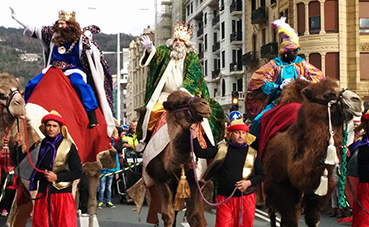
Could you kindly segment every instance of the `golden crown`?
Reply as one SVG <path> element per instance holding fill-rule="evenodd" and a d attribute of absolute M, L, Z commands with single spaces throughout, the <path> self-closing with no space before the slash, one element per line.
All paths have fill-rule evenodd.
<path fill-rule="evenodd" d="M 183 21 L 181 22 L 177 22 L 174 27 L 174 33 L 173 37 L 176 38 L 181 39 L 185 41 L 189 41 L 191 37 L 192 33 L 192 31 L 193 27 L 188 24 L 190 23 L 184 23 Z"/>
<path fill-rule="evenodd" d="M 64 21 L 75 21 L 75 13 L 74 11 L 70 12 L 67 12 L 62 10 L 60 11 L 59 12 L 59 20 Z"/>

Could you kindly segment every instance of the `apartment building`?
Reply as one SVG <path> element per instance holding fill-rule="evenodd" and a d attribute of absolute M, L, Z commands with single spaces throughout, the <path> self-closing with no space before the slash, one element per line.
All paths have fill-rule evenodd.
<path fill-rule="evenodd" d="M 326 77 L 336 78 L 339 82 L 342 88 L 349 88 L 357 93 L 368 102 L 369 80 L 369 66 L 367 63 L 369 60 L 369 1 L 359 0 L 319 0 L 246 0 L 245 27 L 246 34 L 244 38 L 246 41 L 246 51 L 243 56 L 244 63 L 246 67 L 246 79 L 247 81 L 255 70 L 267 62 L 278 54 L 278 46 L 281 40 L 277 35 L 274 29 L 270 26 L 270 22 L 283 16 L 287 17 L 287 22 L 293 27 L 300 37 L 301 51 L 298 53 L 306 59 L 306 60 L 322 70 Z"/>
<path fill-rule="evenodd" d="M 211 97 L 218 101 L 225 111 L 228 115 L 231 107 L 232 91 L 239 91 L 241 104 L 244 99 L 245 83 L 244 79 L 245 69 L 243 65 L 242 59 L 244 44 L 243 36 L 244 20 L 244 12 L 245 10 L 243 1 L 239 0 L 188 0 L 182 2 L 185 10 L 185 21 L 191 24 L 194 28 L 191 40 L 196 44 L 200 60 L 203 67 L 203 73 L 208 86 Z M 242 113 L 244 110 L 244 106 L 240 104 L 239 109 Z"/>
<path fill-rule="evenodd" d="M 128 71 L 127 86 L 126 99 L 127 97 L 126 106 L 126 117 L 129 121 L 134 119 L 138 119 L 141 109 L 144 105 L 144 99 L 146 82 L 148 71 L 148 67 L 140 67 L 139 64 L 140 59 L 142 56 L 144 51 L 142 47 L 140 38 L 144 35 L 148 35 L 155 45 L 155 39 L 154 30 L 149 27 L 144 29 L 142 35 L 135 40 L 130 42 L 129 49 L 129 58 Z"/>

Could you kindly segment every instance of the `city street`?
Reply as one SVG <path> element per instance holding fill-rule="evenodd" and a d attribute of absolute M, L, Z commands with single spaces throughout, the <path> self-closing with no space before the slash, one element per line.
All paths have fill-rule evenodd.
<path fill-rule="evenodd" d="M 113 202 L 116 206 L 116 208 L 108 208 L 105 206 L 97 211 L 97 217 L 100 227 L 115 227 L 119 226 L 130 227 L 149 227 L 154 225 L 146 224 L 146 217 L 148 209 L 147 206 L 144 206 L 140 215 L 136 214 L 138 213 L 134 211 L 135 206 L 132 204 L 120 204 L 117 196 L 113 197 Z M 333 218 L 323 214 L 321 220 L 320 227 L 331 227 L 348 226 L 352 226 L 347 224 L 337 224 L 338 218 Z M 254 227 L 266 227 L 270 226 L 265 217 L 262 213 L 265 213 L 258 210 L 255 218 Z M 178 221 L 176 227 L 189 227 L 189 224 L 183 220 L 184 211 L 178 213 Z M 206 218 L 209 227 L 215 226 L 215 208 L 213 214 L 205 213 Z M 0 226 L 5 226 L 6 217 L 0 217 Z M 300 221 L 300 227 L 307 227 L 303 219 L 303 215 Z M 31 227 L 31 222 L 26 226 Z M 162 221 L 159 226 L 163 226 Z M 79 223 L 78 226 L 82 226 Z"/>

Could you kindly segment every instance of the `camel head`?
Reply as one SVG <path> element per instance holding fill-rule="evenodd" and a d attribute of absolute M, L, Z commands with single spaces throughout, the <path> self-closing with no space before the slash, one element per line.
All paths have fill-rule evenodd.
<path fill-rule="evenodd" d="M 11 116 L 17 118 L 25 118 L 26 115 L 25 102 L 18 90 L 20 85 L 18 80 L 14 77 L 6 73 L 2 73 L 1 75 L 0 73 L 0 101 L 3 108 L 3 113 Z"/>
<path fill-rule="evenodd" d="M 336 80 L 330 79 L 329 78 L 316 84 L 311 84 L 302 90 L 302 94 L 309 102 L 322 104 L 323 105 L 328 105 L 328 103 L 331 103 L 332 109 L 332 113 L 339 113 L 343 119 L 347 121 L 351 120 L 355 116 L 360 116 L 364 110 L 363 103 L 362 99 L 355 93 L 347 89 L 340 90 L 338 84 Z"/>
<path fill-rule="evenodd" d="M 208 102 L 201 98 L 196 96 L 192 97 L 186 92 L 178 90 L 169 95 L 167 101 L 163 103 L 164 108 L 168 111 L 167 116 L 173 116 L 177 122 L 183 126 L 185 125 L 188 126 L 194 123 L 199 123 L 203 121 L 203 118 L 208 118 L 212 113 Z"/>

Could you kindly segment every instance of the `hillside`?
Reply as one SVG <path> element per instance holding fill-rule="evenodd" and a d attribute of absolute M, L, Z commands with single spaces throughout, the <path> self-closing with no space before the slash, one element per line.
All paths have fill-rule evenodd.
<path fill-rule="evenodd" d="M 40 73 L 43 67 L 42 48 L 40 43 L 36 40 L 23 35 L 23 29 L 7 28 L 0 26 L 0 72 L 7 72 L 17 77 L 21 80 L 23 88 L 28 81 L 39 73 Z M 101 50 L 115 52 L 117 49 L 117 35 L 107 34 L 102 33 L 94 35 L 94 38 L 97 42 Z M 137 38 L 133 36 L 120 33 L 120 44 L 121 48 L 128 48 L 130 42 Z M 117 65 L 116 60 L 117 58 L 116 54 L 111 54 L 105 56 L 105 57 L 111 68 L 112 73 L 116 75 Z M 23 53 L 36 54 L 40 57 L 38 61 L 24 61 L 20 58 Z"/>

